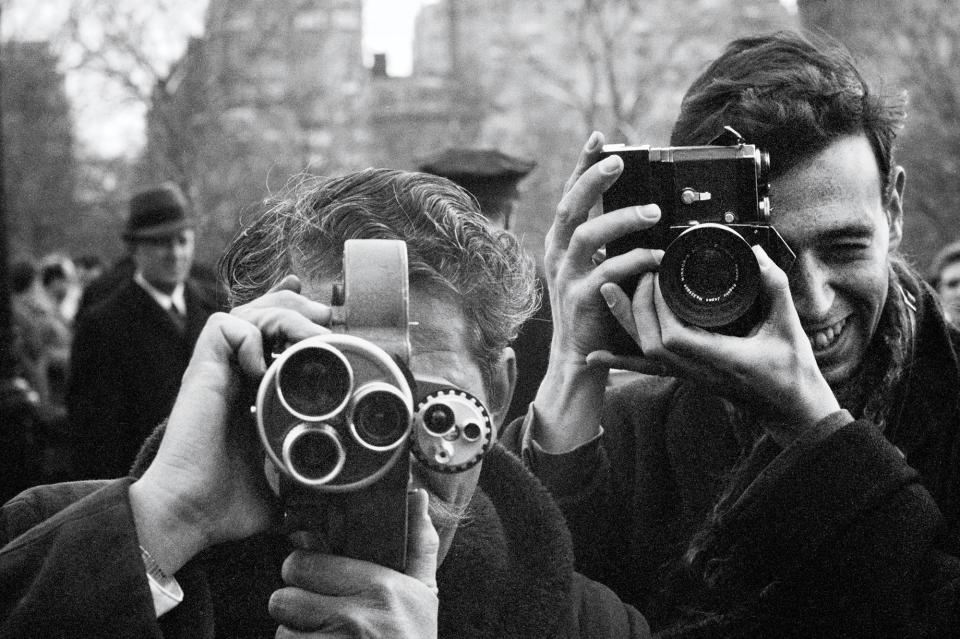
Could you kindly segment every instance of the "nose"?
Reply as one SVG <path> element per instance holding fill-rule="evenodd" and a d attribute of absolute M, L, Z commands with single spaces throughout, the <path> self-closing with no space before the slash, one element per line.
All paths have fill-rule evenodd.
<path fill-rule="evenodd" d="M 794 303 L 801 320 L 815 320 L 827 316 L 834 302 L 835 294 L 830 274 L 830 269 L 814 256 L 809 253 L 798 255 L 789 276 L 789 282 Z"/>

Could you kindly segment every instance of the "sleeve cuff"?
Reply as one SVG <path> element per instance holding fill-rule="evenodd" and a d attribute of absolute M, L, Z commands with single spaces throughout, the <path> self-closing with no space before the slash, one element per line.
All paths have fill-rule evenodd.
<path fill-rule="evenodd" d="M 789 465 L 795 463 L 800 458 L 845 426 L 855 421 L 851 414 L 845 409 L 840 409 L 830 414 L 805 431 L 776 457 L 770 465 L 774 468 L 783 465 Z"/>
<path fill-rule="evenodd" d="M 557 453 L 546 452 L 532 436 L 537 417 L 532 405 L 523 424 L 521 438 L 521 455 L 525 464 L 550 490 L 556 496 L 568 495 L 578 492 L 590 483 L 593 471 L 600 464 L 602 429 L 590 440 L 570 450 Z"/>

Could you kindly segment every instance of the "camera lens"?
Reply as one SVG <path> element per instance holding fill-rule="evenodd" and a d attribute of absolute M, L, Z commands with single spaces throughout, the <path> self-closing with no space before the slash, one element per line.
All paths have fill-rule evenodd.
<path fill-rule="evenodd" d="M 435 403 L 427 408 L 424 412 L 423 417 L 424 428 L 432 434 L 439 436 L 446 434 L 455 426 L 455 416 L 453 411 L 449 406 L 439 403 Z"/>
<path fill-rule="evenodd" d="M 462 434 L 465 440 L 472 442 L 479 440 L 482 435 L 482 430 L 480 425 L 475 422 L 468 422 L 462 426 Z"/>
<path fill-rule="evenodd" d="M 709 329 L 720 329 L 735 322 L 753 309 L 759 295 L 760 287 L 759 266 L 748 242 L 738 232 L 719 224 L 705 223 L 689 229 L 676 238 L 667 248 L 660 266 L 660 283 L 664 299 L 677 316 L 690 324 Z"/>
<path fill-rule="evenodd" d="M 359 443 L 373 450 L 388 450 L 401 442 L 409 429 L 411 417 L 411 410 L 402 395 L 395 389 L 387 384 L 373 383 L 358 390 L 352 411 L 352 428 Z"/>
<path fill-rule="evenodd" d="M 343 467 L 345 460 L 345 453 L 336 431 L 326 424 L 319 427 L 300 424 L 288 433 L 283 444 L 283 459 L 288 470 L 295 479 L 310 485 L 320 485 L 335 477 Z"/>
<path fill-rule="evenodd" d="M 344 356 L 332 348 L 321 346 L 310 346 L 296 351 L 287 356 L 276 374 L 277 391 L 281 401 L 288 410 L 296 416 L 306 420 L 321 420 L 340 410 L 347 403 L 352 385 L 352 371 Z"/>
<path fill-rule="evenodd" d="M 736 260 L 723 246 L 707 245 L 695 248 L 685 256 L 681 263 L 681 272 L 680 276 L 687 294 L 706 302 L 722 301 L 734 291 L 739 279 L 739 270 Z"/>

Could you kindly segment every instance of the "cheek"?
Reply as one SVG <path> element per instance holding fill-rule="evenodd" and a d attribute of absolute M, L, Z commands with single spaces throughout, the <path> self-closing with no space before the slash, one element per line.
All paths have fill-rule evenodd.
<path fill-rule="evenodd" d="M 848 268 L 844 270 L 842 294 L 850 304 L 854 306 L 864 318 L 875 325 L 880 315 L 888 293 L 889 277 L 886 261 L 879 263 L 862 265 L 858 268 Z"/>

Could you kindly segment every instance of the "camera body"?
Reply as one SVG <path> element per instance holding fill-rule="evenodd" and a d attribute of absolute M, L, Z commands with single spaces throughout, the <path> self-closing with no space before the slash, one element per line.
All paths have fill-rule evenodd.
<path fill-rule="evenodd" d="M 475 397 L 440 380 L 414 378 L 407 367 L 410 355 L 409 295 L 406 244 L 393 240 L 348 240 L 344 246 L 343 282 L 335 286 L 331 303 L 333 332 L 299 341 L 278 353 L 260 383 L 253 412 L 265 457 L 265 472 L 284 509 L 284 527 L 287 532 L 306 532 L 313 545 L 321 544 L 328 552 L 375 562 L 402 571 L 405 565 L 408 491 L 413 457 L 433 472 L 460 472 L 477 464 L 493 442 L 493 424 L 484 406 Z"/>
<path fill-rule="evenodd" d="M 783 270 L 788 270 L 796 257 L 772 225 L 769 198 L 769 155 L 752 145 L 744 143 L 737 133 L 729 128 L 711 145 L 680 147 L 605 145 L 600 158 L 619 154 L 625 166 L 621 175 L 602 197 L 604 213 L 631 206 L 654 203 L 660 207 L 662 217 L 653 227 L 617 238 L 606 246 L 607 256 L 620 255 L 638 247 L 665 250 L 658 274 L 662 294 L 673 312 L 684 322 L 723 334 L 744 335 L 759 321 L 763 313 L 759 267 L 750 246 L 760 245 Z M 615 321 L 611 321 L 611 349 L 619 354 L 638 353 L 638 346 Z M 620 283 L 632 295 L 638 276 Z"/>

